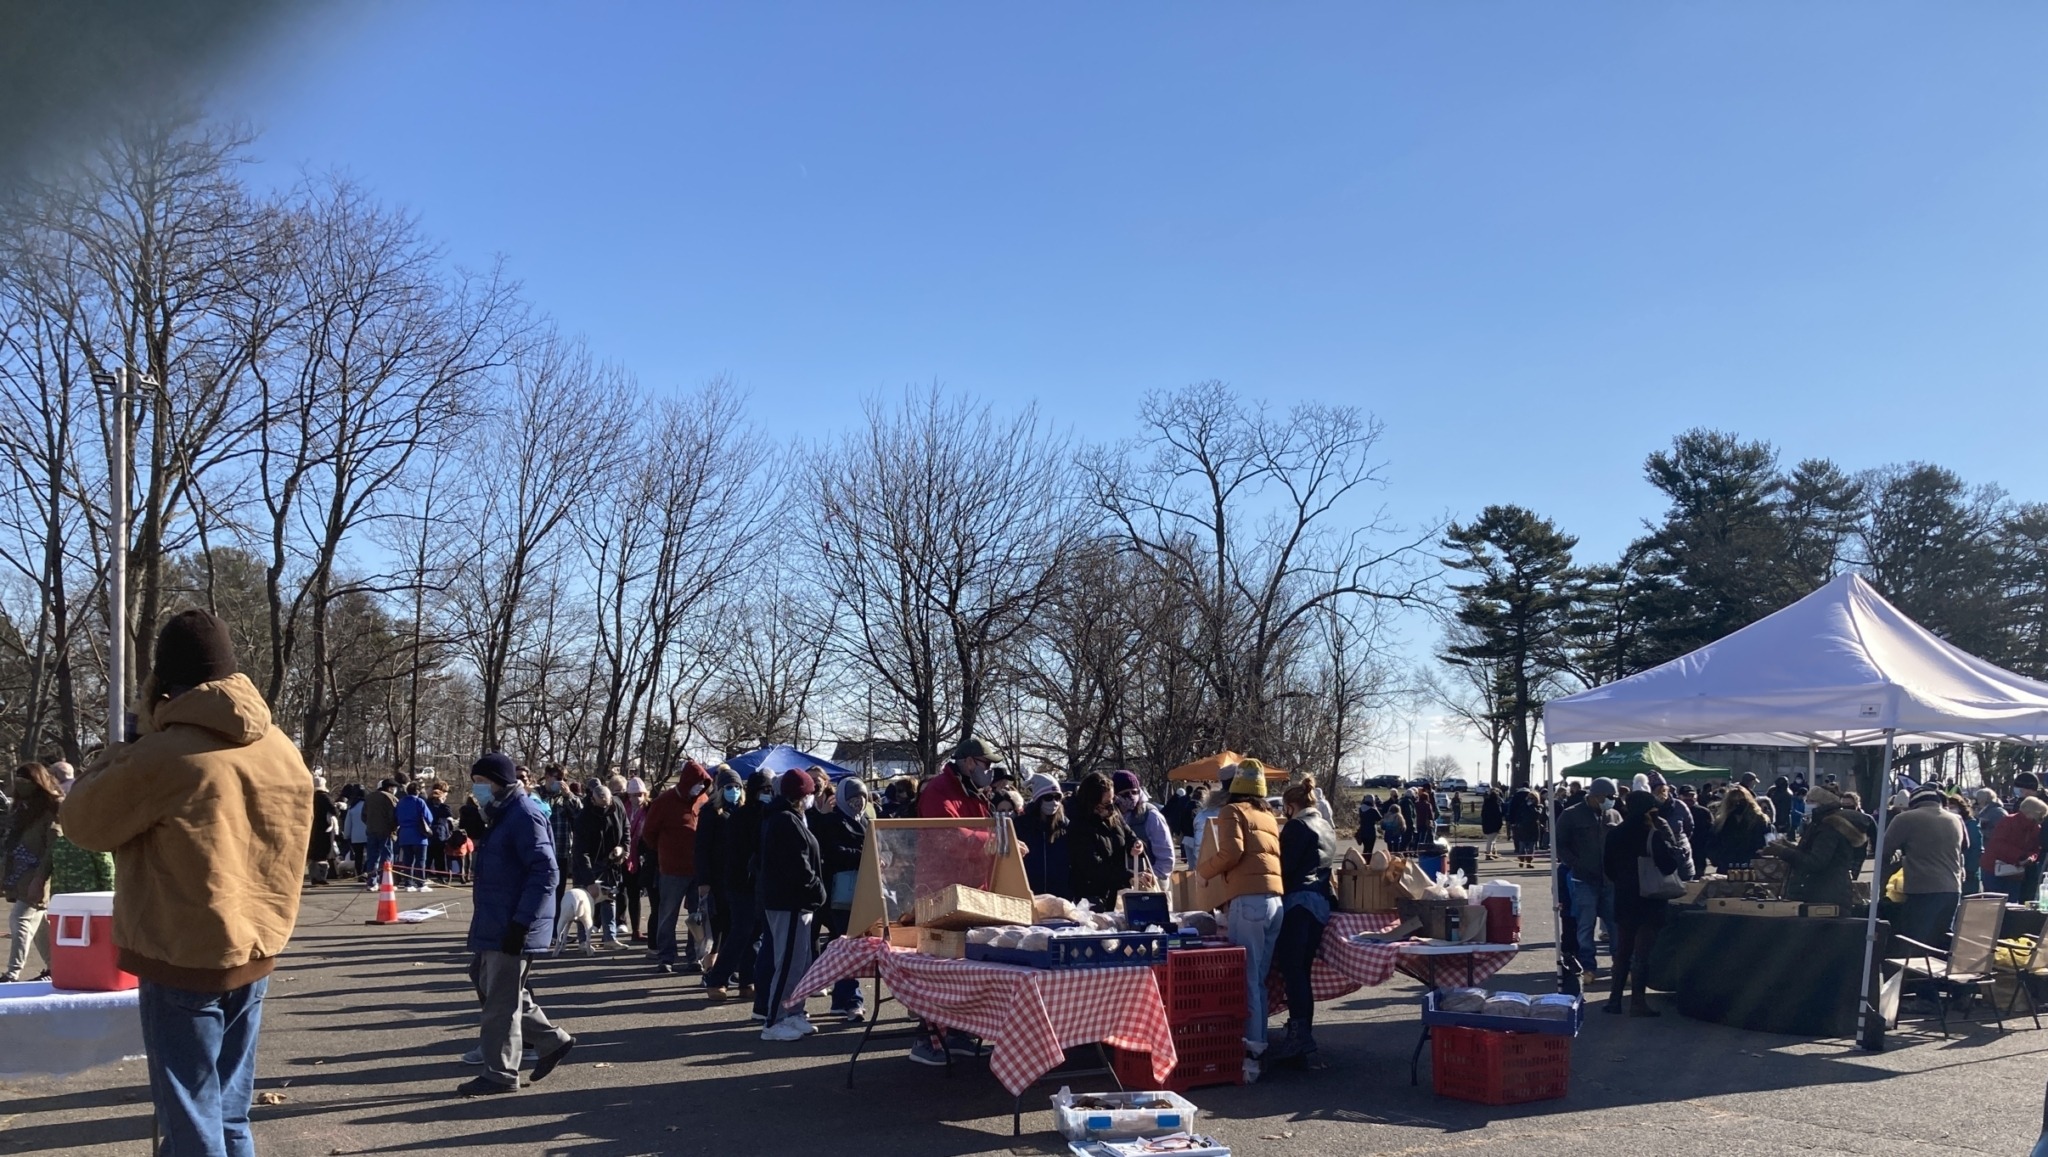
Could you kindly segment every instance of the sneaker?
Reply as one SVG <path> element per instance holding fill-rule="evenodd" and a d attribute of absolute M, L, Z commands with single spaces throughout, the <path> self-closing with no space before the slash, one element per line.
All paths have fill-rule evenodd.
<path fill-rule="evenodd" d="M 989 1046 L 984 1045 L 962 1032 L 950 1030 L 945 1034 L 945 1050 L 953 1056 L 974 1058 L 986 1055 L 990 1050 Z"/>
<path fill-rule="evenodd" d="M 791 1016 L 763 1029 L 760 1039 L 771 1042 L 793 1042 L 802 1040 L 807 1034 L 804 1030 L 804 1026 L 796 1016 Z"/>
<path fill-rule="evenodd" d="M 913 1062 L 936 1067 L 946 1067 L 949 1063 L 947 1053 L 930 1040 L 919 1040 L 909 1051 L 908 1056 Z"/>
<path fill-rule="evenodd" d="M 801 1029 L 804 1036 L 815 1035 L 819 1030 L 809 1019 L 806 1013 L 799 1012 L 784 1018 L 779 1024 L 787 1024 L 793 1022 Z"/>
<path fill-rule="evenodd" d="M 750 1020 L 756 1022 L 765 1024 L 768 1018 L 765 1013 L 758 1011 L 754 1011 L 750 1013 Z"/>
<path fill-rule="evenodd" d="M 715 1002 L 721 1002 L 731 999 L 732 994 L 730 989 L 724 986 L 707 986 L 705 991 L 708 998 Z"/>
<path fill-rule="evenodd" d="M 655 966 L 655 971 L 660 974 L 675 974 L 675 969 L 672 964 L 664 963 L 657 963 Z"/>
<path fill-rule="evenodd" d="M 464 1065 L 479 1066 L 485 1064 L 480 1045 L 471 1049 L 462 1056 L 461 1060 Z M 523 1051 L 522 1064 L 530 1065 L 538 1059 L 538 1055 L 534 1049 L 527 1049 Z"/>
<path fill-rule="evenodd" d="M 829 1009 L 827 1015 L 843 1018 L 853 1023 L 857 1023 L 864 1019 L 864 1008 L 860 1004 L 846 1007 L 833 1007 Z"/>
<path fill-rule="evenodd" d="M 0 983 L 16 983 L 19 979 L 17 973 L 8 972 L 10 973 L 0 973 Z"/>
<path fill-rule="evenodd" d="M 460 1095 L 466 1097 L 488 1096 L 518 1092 L 519 1085 L 515 1084 L 509 1085 L 498 1082 L 485 1075 L 481 1074 L 458 1086 L 455 1091 Z"/>
<path fill-rule="evenodd" d="M 418 891 L 422 893 L 429 893 L 433 891 L 432 885 L 423 884 L 419 886 Z"/>
<path fill-rule="evenodd" d="M 576 1044 L 575 1037 L 570 1037 L 554 1050 L 538 1058 L 529 1079 L 529 1083 L 538 1082 L 552 1072 L 566 1057 Z"/>
<path fill-rule="evenodd" d="M 1244 1060 L 1242 1070 L 1245 1084 L 1256 1084 L 1262 1073 L 1261 1063 L 1257 1058 L 1248 1057 Z"/>
<path fill-rule="evenodd" d="M 586 957 L 596 956 L 597 952 L 597 945 L 594 941 L 585 940 L 583 944 L 583 952 Z"/>

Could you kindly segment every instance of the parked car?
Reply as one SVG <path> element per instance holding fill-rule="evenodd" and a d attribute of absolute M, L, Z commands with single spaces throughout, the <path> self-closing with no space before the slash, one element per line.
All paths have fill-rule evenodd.
<path fill-rule="evenodd" d="M 1472 789 L 1466 779 L 1459 777 L 1448 777 L 1440 782 L 1437 786 L 1439 791 L 1448 792 L 1467 792 Z"/>
<path fill-rule="evenodd" d="M 1402 781 L 1398 775 L 1381 775 L 1367 778 L 1362 786 L 1369 789 L 1394 789 L 1402 786 Z"/>
<path fill-rule="evenodd" d="M 1434 786 L 1436 782 L 1426 777 L 1416 777 L 1407 781 L 1405 786 L 1409 788 L 1425 788 Z"/>

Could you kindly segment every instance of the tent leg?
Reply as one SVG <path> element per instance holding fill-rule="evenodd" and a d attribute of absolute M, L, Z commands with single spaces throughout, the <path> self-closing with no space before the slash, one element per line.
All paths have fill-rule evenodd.
<path fill-rule="evenodd" d="M 1877 783 L 1875 806 L 1877 835 L 1872 859 L 1873 869 L 1866 929 L 1866 944 L 1859 999 L 1859 1044 L 1866 1051 L 1876 1052 L 1884 1050 L 1885 1027 L 1883 1017 L 1877 1006 L 1877 991 L 1873 985 L 1878 933 L 1878 913 L 1886 878 L 1884 851 L 1895 731 L 1888 728 L 1885 733 L 1884 757 Z"/>
<path fill-rule="evenodd" d="M 1558 886 L 1556 866 L 1556 853 L 1557 843 L 1553 746 L 1546 741 L 1544 753 L 1545 777 L 1544 822 L 1549 832 L 1545 860 L 1553 896 L 1553 938 L 1555 946 L 1555 971 L 1561 981 L 1565 978 L 1562 910 L 1564 899 Z"/>

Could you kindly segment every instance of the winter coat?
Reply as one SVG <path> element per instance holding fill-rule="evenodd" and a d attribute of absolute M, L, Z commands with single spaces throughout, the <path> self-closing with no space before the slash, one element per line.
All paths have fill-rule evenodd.
<path fill-rule="evenodd" d="M 757 868 L 757 857 L 760 851 L 765 805 L 749 800 L 730 811 L 722 827 L 718 859 L 720 886 L 733 895 L 750 895 Z"/>
<path fill-rule="evenodd" d="M 0 848 L 0 881 L 13 876 L 12 884 L 6 889 L 5 898 L 11 902 L 25 901 L 37 908 L 46 906 L 51 893 L 52 851 L 58 814 L 57 808 L 51 807 L 32 819 L 24 820 L 16 814 L 5 842 Z M 15 877 L 17 851 L 25 848 L 34 858 L 33 865 L 20 875 Z"/>
<path fill-rule="evenodd" d="M 1360 806 L 1357 818 L 1357 825 L 1355 839 L 1362 855 L 1369 857 L 1376 848 L 1379 838 L 1380 812 L 1369 799 Z"/>
<path fill-rule="evenodd" d="M 1284 893 L 1310 892 L 1335 901 L 1332 877 L 1337 845 L 1336 833 L 1317 810 L 1303 810 L 1281 827 L 1279 838 L 1279 852 Z"/>
<path fill-rule="evenodd" d="M 113 852 L 118 870 L 112 929 L 122 968 L 146 980 L 194 991 L 228 992 L 269 974 L 296 926 L 312 818 L 312 781 L 295 745 L 274 725 L 262 695 L 247 677 L 239 674 L 201 685 L 143 710 L 138 740 L 115 747 L 76 781 L 63 805 L 60 821 L 67 836 L 83 849 Z"/>
<path fill-rule="evenodd" d="M 1590 882 L 1601 879 L 1604 871 L 1606 843 L 1609 830 L 1622 822 L 1618 809 L 1599 810 L 1590 797 L 1566 809 L 1559 816 L 1555 840 L 1557 859 L 1570 870 L 1575 879 Z"/>
<path fill-rule="evenodd" d="M 778 798 L 767 805 L 760 842 L 759 873 L 756 898 L 765 911 L 812 912 L 824 906 L 827 899 L 820 848 L 801 810 L 787 798 Z"/>
<path fill-rule="evenodd" d="M 987 848 L 993 832 L 987 830 L 933 829 L 917 833 L 913 889 L 918 896 L 927 894 L 960 882 L 979 887 L 986 882 L 991 866 Z M 918 818 L 977 818 L 990 816 L 989 802 L 982 794 L 971 791 L 962 776 L 950 762 L 939 773 L 926 781 L 918 793 L 916 804 Z"/>
<path fill-rule="evenodd" d="M 1603 874 L 1613 888 L 1617 913 L 1642 910 L 1645 906 L 1666 904 L 1665 900 L 1643 898 L 1640 893 L 1639 858 L 1647 854 L 1652 857 L 1659 871 L 1669 874 L 1677 872 L 1681 865 L 1680 849 L 1668 825 L 1653 813 L 1649 827 L 1640 823 L 1609 826 L 1604 836 L 1600 863 Z"/>
<path fill-rule="evenodd" d="M 1516 793 L 1508 802 L 1505 819 L 1515 839 L 1533 842 L 1540 836 L 1542 825 L 1542 810 L 1532 793 L 1525 790 Z"/>
<path fill-rule="evenodd" d="M 1773 827 L 1782 834 L 1790 831 L 1794 821 L 1794 804 L 1795 798 L 1789 787 L 1773 786 L 1767 794 L 1771 804 Z"/>
<path fill-rule="evenodd" d="M 393 792 L 380 788 L 367 793 L 363 802 L 363 823 L 368 843 L 394 837 L 398 824 L 397 816 L 398 800 Z"/>
<path fill-rule="evenodd" d="M 725 849 L 735 811 L 714 805 L 703 809 L 699 815 L 695 843 L 695 854 L 691 872 L 696 886 L 721 890 L 726 877 L 725 864 Z"/>
<path fill-rule="evenodd" d="M 1786 899 L 1841 905 L 1845 913 L 1853 898 L 1852 880 L 1862 862 L 1863 852 L 1869 841 L 1862 828 L 1839 805 L 1818 808 L 1809 819 L 1796 846 L 1781 847 L 1778 854 L 1792 865 L 1784 893 Z"/>
<path fill-rule="evenodd" d="M 364 801 L 358 800 L 348 808 L 343 820 L 343 840 L 352 846 L 367 844 L 369 841 L 365 819 L 366 805 Z"/>
<path fill-rule="evenodd" d="M 472 914 L 467 946 L 471 952 L 498 951 L 512 925 L 525 925 L 524 953 L 544 953 L 552 943 L 556 891 L 559 880 L 558 859 L 547 814 L 524 788 L 514 786 L 507 798 L 487 806 L 488 831 L 475 853 L 473 865 Z"/>
<path fill-rule="evenodd" d="M 1125 817 L 1125 821 L 1139 841 L 1150 869 L 1163 886 L 1171 874 L 1175 861 L 1172 837 L 1162 811 L 1148 801 L 1141 803 L 1136 811 Z"/>
<path fill-rule="evenodd" d="M 1950 893 L 1960 894 L 1963 877 L 1962 861 L 1965 833 L 1961 819 L 1940 806 L 1924 804 L 1911 807 L 1887 824 L 1881 862 L 1887 864 L 1894 853 L 1901 854 L 1904 877 L 1903 890 L 1906 895 Z"/>
<path fill-rule="evenodd" d="M 52 840 L 50 887 L 52 894 L 113 891 L 115 884 L 115 869 L 113 859 L 109 853 L 88 851 L 79 847 L 62 834 L 60 829 Z"/>
<path fill-rule="evenodd" d="M 406 795 L 398 803 L 396 813 L 398 824 L 396 841 L 399 846 L 422 847 L 429 843 L 433 818 L 430 808 L 425 800 L 415 795 Z"/>
<path fill-rule="evenodd" d="M 324 788 L 313 792 L 312 824 L 308 850 L 308 861 L 326 861 L 334 855 L 334 804 L 331 796 Z"/>
<path fill-rule="evenodd" d="M 1766 836 L 1772 829 L 1768 820 L 1747 813 L 1723 818 L 1715 829 L 1711 855 L 1715 863 L 1724 869 L 1747 866 L 1766 842 Z"/>
<path fill-rule="evenodd" d="M 487 835 L 488 825 L 483 812 L 473 797 L 465 800 L 458 814 L 458 825 L 463 834 L 476 844 L 480 845 Z"/>
<path fill-rule="evenodd" d="M 585 803 L 577 815 L 573 867 L 574 877 L 579 886 L 587 887 L 600 882 L 616 890 L 622 865 L 611 858 L 612 849 L 623 850 L 626 838 L 626 822 L 622 806 L 615 801 L 602 807 L 592 802 Z"/>
<path fill-rule="evenodd" d="M 2023 811 L 2013 812 L 2000 820 L 1987 840 L 1982 859 L 1985 880 L 1995 882 L 2015 877 L 1998 877 L 1995 864 L 2002 863 L 2024 866 L 2039 858 L 2042 827 L 2042 822 Z"/>
<path fill-rule="evenodd" d="M 1048 894 L 1064 897 L 1071 896 L 1069 862 L 1064 830 L 1055 839 L 1048 819 L 1034 806 L 1030 806 L 1015 822 L 1017 836 L 1024 846 L 1024 858 L 1029 884 L 1034 894 Z"/>
<path fill-rule="evenodd" d="M 695 871 L 695 845 L 712 780 L 702 766 L 693 760 L 684 764 L 676 784 L 665 790 L 648 805 L 647 819 L 642 831 L 642 839 L 655 848 L 661 875 L 690 877 Z"/>
<path fill-rule="evenodd" d="M 1497 792 L 1490 791 L 1482 798 L 1480 812 L 1480 821 L 1482 833 L 1486 835 L 1496 835 L 1504 828 L 1505 812 L 1503 801 Z"/>
<path fill-rule="evenodd" d="M 865 817 L 855 818 L 835 806 L 810 812 L 808 818 L 812 833 L 819 846 L 823 873 L 828 885 L 832 877 L 841 872 L 858 872 L 868 828 Z"/>
<path fill-rule="evenodd" d="M 1069 888 L 1067 899 L 1086 901 L 1099 912 L 1113 907 L 1120 891 L 1131 886 L 1130 854 L 1136 846 L 1136 838 L 1128 827 L 1092 813 L 1072 816 L 1064 841 L 1068 856 Z"/>
<path fill-rule="evenodd" d="M 1278 823 L 1263 800 L 1243 799 L 1223 809 L 1211 826 L 1213 852 L 1203 858 L 1196 869 L 1205 880 L 1222 879 L 1221 903 L 1243 896 L 1278 896 L 1282 894 Z"/>
<path fill-rule="evenodd" d="M 1194 818 L 1199 807 L 1189 795 L 1179 794 L 1170 799 L 1167 803 L 1161 806 L 1161 810 L 1167 822 L 1171 834 L 1176 838 L 1184 838 L 1192 835 Z"/>

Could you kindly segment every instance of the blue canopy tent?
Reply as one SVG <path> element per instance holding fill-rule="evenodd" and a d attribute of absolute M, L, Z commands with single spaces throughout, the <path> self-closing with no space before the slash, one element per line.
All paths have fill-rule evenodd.
<path fill-rule="evenodd" d="M 759 749 L 727 760 L 727 766 L 744 778 L 758 769 L 778 776 L 790 770 L 808 770 L 814 767 L 823 769 L 834 782 L 858 774 L 854 771 L 842 767 L 823 758 L 784 744 Z"/>

